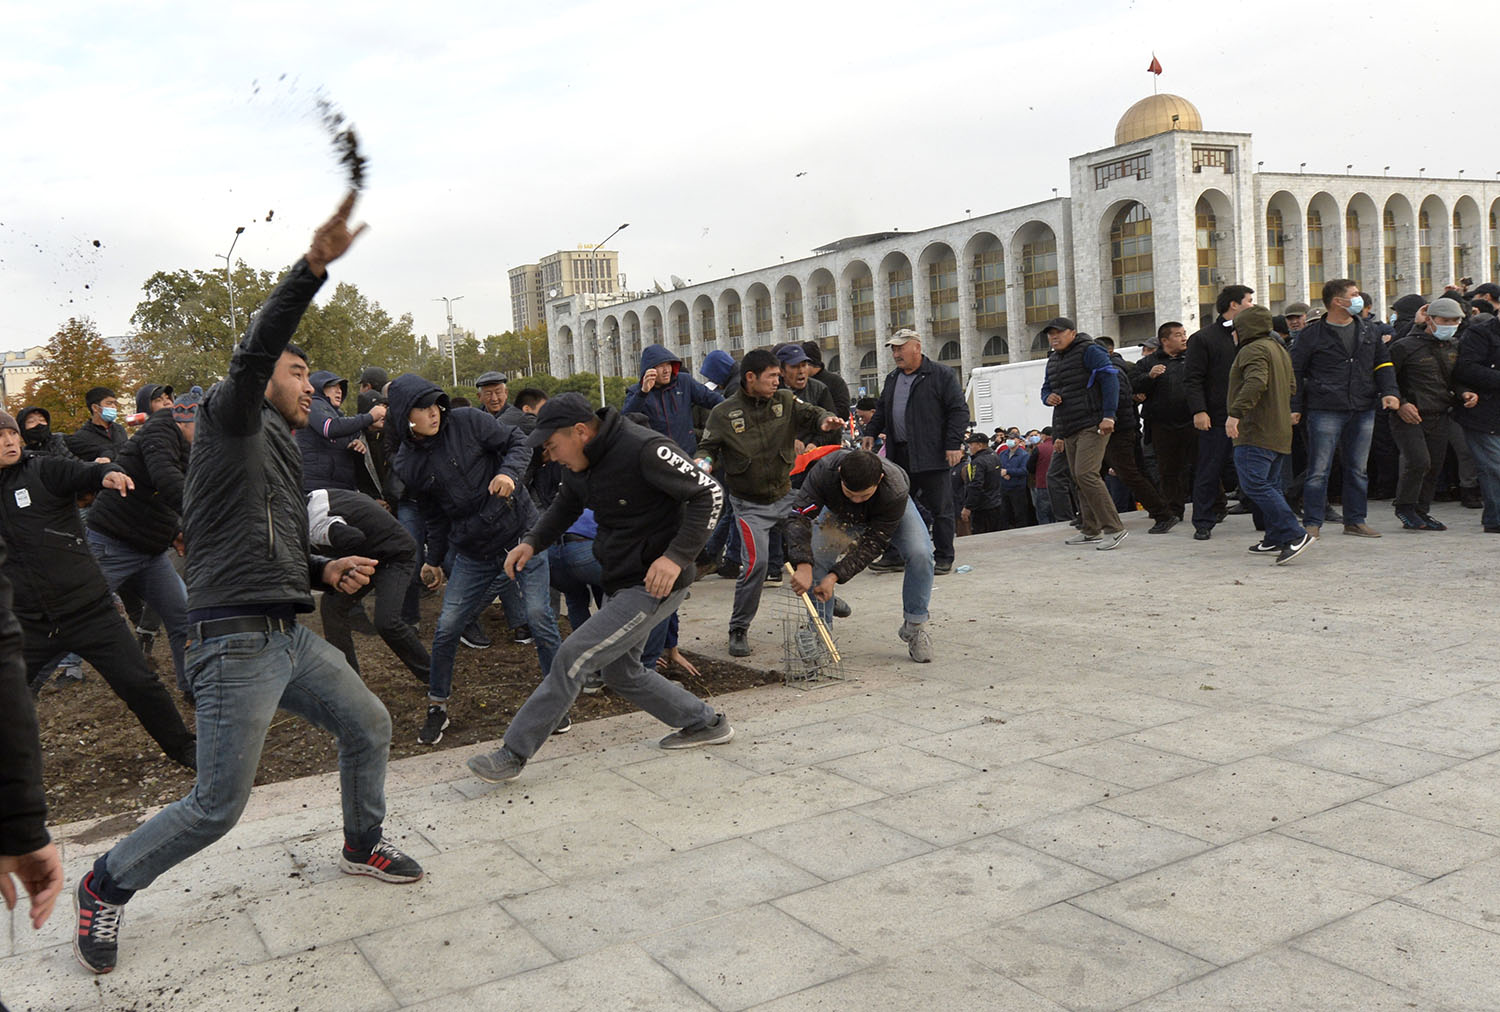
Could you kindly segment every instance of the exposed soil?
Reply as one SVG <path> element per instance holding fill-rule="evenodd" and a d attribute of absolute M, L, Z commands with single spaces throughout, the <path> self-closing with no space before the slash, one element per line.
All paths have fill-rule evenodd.
<path fill-rule="evenodd" d="M 43 747 L 49 821 L 55 824 L 122 813 L 177 800 L 191 787 L 191 774 L 166 759 L 132 714 L 88 666 L 84 684 L 47 685 L 37 701 Z M 495 644 L 485 651 L 460 647 L 455 668 L 455 693 L 450 706 L 452 725 L 435 748 L 447 749 L 500 738 L 514 713 L 541 680 L 534 646 L 515 644 L 497 605 L 480 619 Z M 392 760 L 433 750 L 416 744 L 416 733 L 425 715 L 426 690 L 377 637 L 355 633 L 355 643 L 364 680 L 385 703 L 393 719 Z M 279 711 L 269 732 L 256 780 L 258 786 L 337 769 L 334 738 L 297 717 Z M 717 695 L 781 680 L 781 672 L 760 670 L 684 652 L 701 673 L 697 678 L 677 668 L 668 673 L 698 695 Z M 631 705 L 608 693 L 580 696 L 571 713 L 577 723 L 632 711 Z M 175 691 L 170 657 L 164 637 L 158 636 L 152 659 L 191 728 L 194 713 Z M 423 602 L 422 636 L 429 646 L 441 597 L 427 594 Z M 302 618 L 315 632 L 322 627 L 315 613 Z M 565 637 L 567 621 L 559 621 Z"/>

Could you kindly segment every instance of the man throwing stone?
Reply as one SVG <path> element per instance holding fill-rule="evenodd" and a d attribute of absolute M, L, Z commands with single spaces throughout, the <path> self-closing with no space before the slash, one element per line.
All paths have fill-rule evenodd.
<path fill-rule="evenodd" d="M 334 560 L 309 555 L 307 516 L 302 490 L 301 456 L 292 431 L 306 424 L 313 391 L 304 354 L 289 341 L 326 275 L 326 266 L 344 253 L 364 226 L 351 231 L 347 222 L 357 196 L 350 192 L 335 215 L 316 232 L 308 251 L 268 297 L 233 355 L 226 378 L 209 390 L 197 412 L 194 456 L 184 495 L 190 639 L 186 662 L 196 701 L 199 738 L 197 783 L 186 797 L 163 810 L 98 859 L 77 887 L 78 925 L 73 944 L 79 961 L 96 974 L 114 969 L 124 903 L 164 872 L 219 839 L 235 825 L 248 800 L 269 726 L 279 707 L 334 732 L 338 738 L 345 840 L 339 863 L 341 871 L 391 882 L 415 882 L 423 869 L 383 838 L 386 768 L 391 735 L 390 715 L 335 648 L 296 622 L 296 613 L 312 611 L 311 578 L 348 594 L 369 583 L 376 561 L 355 556 Z"/>
<path fill-rule="evenodd" d="M 469 759 L 468 767 L 486 782 L 513 781 L 567 713 L 591 673 L 600 672 L 607 687 L 676 730 L 661 740 L 661 748 L 675 749 L 727 743 L 734 733 L 726 717 L 682 687 L 641 664 L 642 647 L 651 630 L 678 607 L 696 577 L 694 561 L 717 522 L 724 502 L 722 489 L 664 436 L 624 419 L 617 409 L 606 407 L 595 412 L 581 394 L 567 392 L 545 403 L 528 444 L 541 447 L 566 470 L 557 496 L 535 526 L 507 556 L 504 569 L 511 576 L 555 542 L 586 508 L 593 509 L 597 528 L 593 551 L 600 563 L 606 597 L 603 606 L 562 643 L 544 680 L 513 718 L 499 750 Z"/>

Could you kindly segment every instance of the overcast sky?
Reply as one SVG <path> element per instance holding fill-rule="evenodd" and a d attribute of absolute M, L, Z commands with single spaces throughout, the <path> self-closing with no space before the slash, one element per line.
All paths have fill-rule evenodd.
<path fill-rule="evenodd" d="M 892 228 L 915 229 L 1045 199 L 1067 184 L 1067 157 L 1109 145 L 1123 109 L 1152 90 L 1146 67 L 1154 50 L 1165 69 L 1160 88 L 1192 99 L 1208 128 L 1250 132 L 1267 169 L 1325 171 L 1416 173 L 1489 177 L 1500 167 L 1500 139 L 1477 118 L 1463 27 L 1407 0 L 1333 6 L 1302 0 L 1262 0 L 1233 9 L 1173 0 L 852 2 L 683 3 L 660 0 L 445 3 L 52 3 L 0 0 L 0 349 L 43 343 L 70 315 L 90 315 L 107 335 L 125 334 L 143 282 L 157 269 L 216 268 L 240 224 L 247 227 L 233 254 L 255 268 L 280 268 L 294 259 L 342 193 L 342 173 L 312 110 L 320 89 L 356 123 L 370 162 L 360 213 L 372 230 L 333 272 L 396 314 L 412 312 L 419 335 L 445 327 L 440 296 L 463 296 L 455 320 L 482 335 L 510 329 L 507 268 L 632 225 L 612 242 L 632 289 L 675 274 L 698 281 L 796 258 L 837 237 Z"/>

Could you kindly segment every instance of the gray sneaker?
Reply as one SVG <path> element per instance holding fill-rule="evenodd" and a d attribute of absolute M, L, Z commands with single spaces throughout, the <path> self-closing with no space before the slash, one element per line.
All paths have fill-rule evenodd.
<path fill-rule="evenodd" d="M 1128 535 L 1128 530 L 1122 528 L 1118 531 L 1104 534 L 1100 543 L 1096 548 L 1100 551 L 1107 551 L 1112 550 L 1118 547 Z"/>
<path fill-rule="evenodd" d="M 909 635 L 902 636 L 909 643 L 909 657 L 916 663 L 929 663 L 932 659 L 932 642 L 927 623 L 914 624 L 906 623 L 902 628 L 903 633 L 909 631 Z"/>
<path fill-rule="evenodd" d="M 1104 540 L 1102 534 L 1088 535 L 1081 532 L 1065 540 L 1064 544 L 1072 546 L 1088 544 L 1098 544 Z"/>
<path fill-rule="evenodd" d="M 675 731 L 660 740 L 659 744 L 662 749 L 681 749 L 728 743 L 733 737 L 735 733 L 723 713 L 717 713 L 713 722 L 696 729 Z"/>
<path fill-rule="evenodd" d="M 899 637 L 903 642 L 910 642 L 915 631 L 921 627 L 921 624 L 904 621 L 897 633 Z"/>
<path fill-rule="evenodd" d="M 526 760 L 517 755 L 505 745 L 493 752 L 469 758 L 466 764 L 473 774 L 486 782 L 495 783 L 507 782 L 517 779 L 525 766 Z"/>

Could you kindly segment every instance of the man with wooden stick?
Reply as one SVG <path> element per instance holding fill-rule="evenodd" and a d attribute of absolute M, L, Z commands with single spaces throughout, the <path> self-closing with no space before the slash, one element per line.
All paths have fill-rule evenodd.
<path fill-rule="evenodd" d="M 934 545 L 910 495 L 907 476 L 901 468 L 867 450 L 841 450 L 823 457 L 810 469 L 800 489 L 795 493 L 785 531 L 785 554 L 793 569 L 791 588 L 800 595 L 811 591 L 825 625 L 832 624 L 835 586 L 847 583 L 891 545 L 904 560 L 903 623 L 897 635 L 908 643 L 911 660 L 924 664 L 932 660 L 932 643 L 928 626 L 930 597 L 934 574 Z"/>

